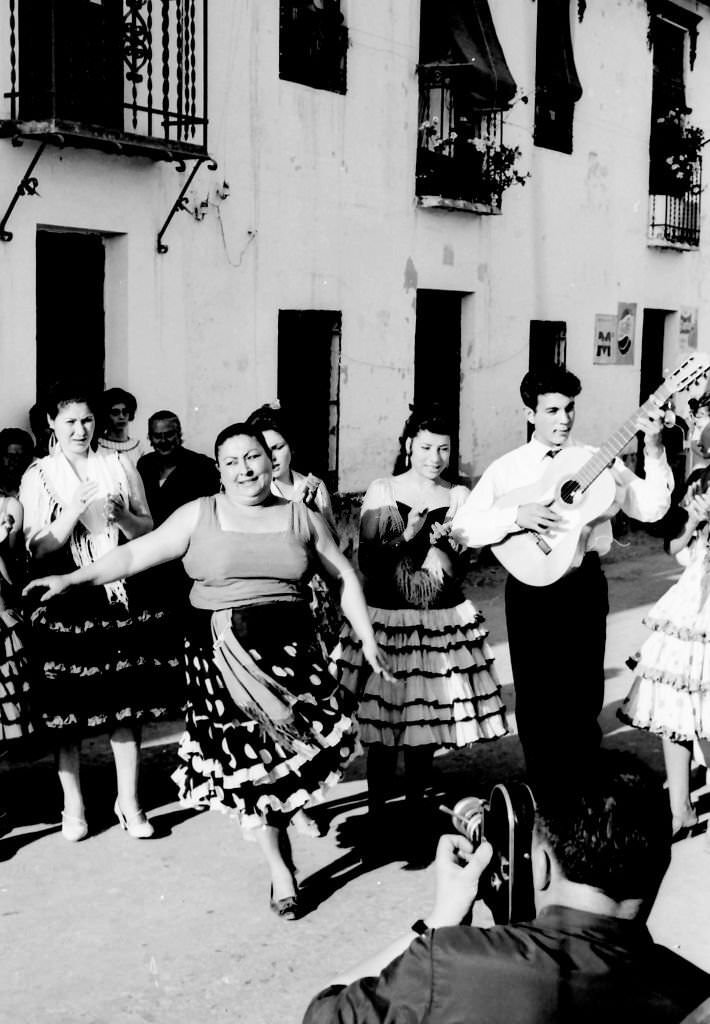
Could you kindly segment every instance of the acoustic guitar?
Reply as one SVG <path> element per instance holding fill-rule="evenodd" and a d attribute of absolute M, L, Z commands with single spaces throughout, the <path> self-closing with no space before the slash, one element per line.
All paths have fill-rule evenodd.
<path fill-rule="evenodd" d="M 515 489 L 498 499 L 494 507 L 503 509 L 535 502 L 547 505 L 561 517 L 559 523 L 544 532 L 525 530 L 509 534 L 491 548 L 504 567 L 521 582 L 534 586 L 545 586 L 557 581 L 572 568 L 581 537 L 590 531 L 596 520 L 604 517 L 614 503 L 616 491 L 615 481 L 608 467 L 636 433 L 639 416 L 655 411 L 673 395 L 702 381 L 710 372 L 710 358 L 697 353 L 689 356 L 624 424 L 593 454 L 580 448 L 562 449 L 553 458 L 542 477 L 531 485 Z"/>

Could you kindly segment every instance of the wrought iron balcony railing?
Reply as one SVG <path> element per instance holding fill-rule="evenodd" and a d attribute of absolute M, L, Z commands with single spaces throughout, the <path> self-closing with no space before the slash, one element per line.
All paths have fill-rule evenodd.
<path fill-rule="evenodd" d="M 416 170 L 416 192 L 420 199 L 431 197 L 457 201 L 473 209 L 499 211 L 504 184 L 496 158 L 503 145 L 503 110 L 477 110 L 467 86 L 466 66 L 446 65 L 419 66 L 419 131 Z"/>
<path fill-rule="evenodd" d="M 41 0 L 7 0 L 9 51 L 4 71 L 6 83 L 0 129 L 3 136 L 28 137 L 162 159 L 196 158 L 207 153 L 207 0 Z"/>
<path fill-rule="evenodd" d="M 651 193 L 649 197 L 649 237 L 651 241 L 670 243 L 690 247 L 698 247 L 700 242 L 702 162 L 699 158 L 693 165 L 689 177 L 689 182 L 683 190 L 675 188 L 664 193 Z"/>

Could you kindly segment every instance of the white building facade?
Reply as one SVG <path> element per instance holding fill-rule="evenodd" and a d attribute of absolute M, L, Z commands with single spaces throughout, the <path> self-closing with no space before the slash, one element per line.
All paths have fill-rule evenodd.
<path fill-rule="evenodd" d="M 278 396 L 299 422 L 301 469 L 325 473 L 333 489 L 352 493 L 389 470 L 412 398 L 441 398 L 459 418 L 460 469 L 474 479 L 494 457 L 525 440 L 526 427 L 517 385 L 528 367 L 561 360 L 583 380 L 577 432 L 591 442 L 604 440 L 688 350 L 708 348 L 710 230 L 700 178 L 700 128 L 710 132 L 710 5 L 690 0 L 530 0 L 171 0 L 48 0 L 42 26 L 29 0 L 0 0 L 0 122 L 0 216 L 4 215 L 0 259 L 0 425 L 26 426 L 28 408 L 53 376 L 75 372 L 137 395 L 139 435 L 150 413 L 166 406 L 181 417 L 188 446 L 208 451 L 219 428 Z M 501 138 L 524 181 L 500 191 Z M 169 216 L 184 189 L 184 207 Z"/>

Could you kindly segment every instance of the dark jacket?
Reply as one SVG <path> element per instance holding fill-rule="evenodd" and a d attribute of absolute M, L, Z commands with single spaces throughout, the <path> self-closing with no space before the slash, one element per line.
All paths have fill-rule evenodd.
<path fill-rule="evenodd" d="M 216 493 L 219 487 L 219 478 L 214 462 L 205 455 L 181 447 L 176 454 L 176 466 L 162 484 L 159 483 L 162 460 L 160 456 L 154 452 L 146 454 L 138 460 L 137 469 L 143 481 L 149 508 L 156 528 L 162 524 L 176 509 L 190 501 Z"/>
<path fill-rule="evenodd" d="M 532 923 L 483 929 L 462 926 L 433 930 L 418 939 L 377 978 L 364 978 L 348 986 L 332 986 L 315 997 L 305 1014 L 304 1024 L 545 1024 L 629 1024 L 636 1021 L 646 1024 L 675 1024 L 710 995 L 710 975 L 654 942 L 643 924 L 552 906 L 542 911 Z"/>

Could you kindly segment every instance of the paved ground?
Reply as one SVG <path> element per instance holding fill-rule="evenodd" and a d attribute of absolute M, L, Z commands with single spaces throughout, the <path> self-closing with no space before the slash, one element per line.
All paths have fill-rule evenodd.
<path fill-rule="evenodd" d="M 170 780 L 179 723 L 167 723 L 146 736 L 144 780 L 145 802 L 162 837 L 154 842 L 131 841 L 110 818 L 114 795 L 111 763 L 104 738 L 87 745 L 85 780 L 93 835 L 78 845 L 67 844 L 59 834 L 59 795 L 50 758 L 3 766 L 0 778 L 18 827 L 0 842 L 0 919 L 2 923 L 0 1021 L 15 1024 L 171 1024 L 176 1020 L 244 1024 L 297 1024 L 311 995 L 341 968 L 387 942 L 428 909 L 432 883 L 431 868 L 416 869 L 403 858 L 366 872 L 348 844 L 348 820 L 364 813 L 363 761 L 357 761 L 322 810 L 321 821 L 331 823 L 328 837 L 317 841 L 296 837 L 294 854 L 314 908 L 301 922 L 281 922 L 268 912 L 268 881 L 255 846 L 242 840 L 233 821 L 215 813 L 189 814 L 178 808 Z M 646 735 L 621 727 L 614 713 L 630 682 L 624 660 L 643 638 L 642 613 L 677 577 L 676 565 L 645 535 L 635 534 L 625 549 L 617 548 L 607 567 L 612 601 L 607 662 L 608 686 L 603 721 L 607 744 L 636 749 L 661 772 L 660 744 Z M 674 846 L 673 862 L 649 922 L 655 937 L 710 971 L 710 889 L 704 820 L 698 836 Z M 468 751 L 441 757 L 442 785 L 451 798 L 468 793 L 486 794 L 494 782 L 522 774 L 522 764 L 515 736 Z M 473 584 L 473 597 L 486 613 L 508 702 L 512 700 L 502 606 L 502 571 L 488 569 Z M 699 793 L 705 820 L 710 810 L 710 794 Z"/>

